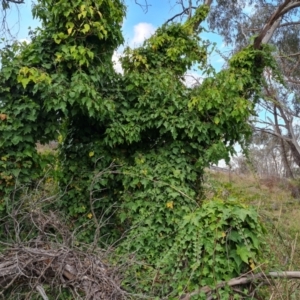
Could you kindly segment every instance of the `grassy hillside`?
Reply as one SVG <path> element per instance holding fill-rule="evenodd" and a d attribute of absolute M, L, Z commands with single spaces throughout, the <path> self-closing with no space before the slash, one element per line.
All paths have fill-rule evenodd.
<path fill-rule="evenodd" d="M 259 179 L 255 174 L 243 175 L 232 172 L 219 172 L 207 170 L 205 181 L 205 197 L 210 198 L 217 196 L 224 199 L 236 198 L 240 199 L 247 205 L 256 207 L 259 213 L 267 231 L 267 243 L 270 247 L 271 253 L 266 259 L 266 266 L 256 266 L 262 270 L 267 268 L 282 271 L 300 270 L 300 246 L 299 242 L 300 224 L 300 199 L 296 199 L 292 197 L 292 191 L 293 185 L 288 181 L 273 177 Z M 265 295 L 263 299 L 300 299 L 300 280 L 277 280 L 275 286 L 266 289 Z"/>

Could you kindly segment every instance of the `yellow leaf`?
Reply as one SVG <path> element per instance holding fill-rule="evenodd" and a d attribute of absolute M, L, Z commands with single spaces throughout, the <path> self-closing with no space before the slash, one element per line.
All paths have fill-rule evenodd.
<path fill-rule="evenodd" d="M 217 126 L 218 125 L 220 121 L 221 120 L 217 117 L 214 118 L 214 122 Z"/>
<path fill-rule="evenodd" d="M 17 78 L 18 80 L 22 85 L 24 89 L 25 89 L 29 82 L 30 82 L 30 78 L 25 78 L 21 79 Z"/>
<path fill-rule="evenodd" d="M 93 157 L 94 156 L 94 152 L 92 151 L 90 152 L 89 153 L 89 157 Z"/>
<path fill-rule="evenodd" d="M 68 29 L 67 28 L 68 34 L 69 36 L 72 32 L 75 25 L 73 22 L 68 22 L 67 21 L 66 26 Z"/>
<path fill-rule="evenodd" d="M 70 48 L 70 52 L 71 54 L 75 52 L 76 50 L 76 46 L 71 46 Z"/>
<path fill-rule="evenodd" d="M 172 201 L 168 202 L 167 201 L 166 207 L 172 209 L 173 209 L 174 205 L 174 202 Z"/>
<path fill-rule="evenodd" d="M 93 217 L 92 213 L 90 213 L 86 216 L 90 219 Z"/>
<path fill-rule="evenodd" d="M 55 38 L 54 39 L 55 43 L 60 44 L 61 43 L 61 39 Z"/>
<path fill-rule="evenodd" d="M 81 30 L 82 33 L 87 33 L 90 29 L 90 25 L 88 24 L 84 24 L 84 29 Z"/>
<path fill-rule="evenodd" d="M 22 67 L 19 72 L 19 74 L 27 75 L 29 71 L 29 68 L 27 67 Z"/>
<path fill-rule="evenodd" d="M 224 232 L 222 232 L 222 236 L 223 238 L 226 237 L 226 233 Z"/>
<path fill-rule="evenodd" d="M 7 115 L 5 114 L 0 113 L 0 120 L 2 120 L 3 121 L 7 119 Z"/>
<path fill-rule="evenodd" d="M 94 14 L 94 10 L 92 6 L 89 6 L 89 9 L 88 7 L 90 15 L 93 15 Z"/>
<path fill-rule="evenodd" d="M 60 62 L 62 59 L 62 54 L 58 53 L 56 53 L 56 57 L 55 61 L 58 62 Z"/>

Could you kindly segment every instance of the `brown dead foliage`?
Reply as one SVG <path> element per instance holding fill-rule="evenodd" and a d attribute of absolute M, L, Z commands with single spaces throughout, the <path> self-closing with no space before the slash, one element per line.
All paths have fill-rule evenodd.
<path fill-rule="evenodd" d="M 38 291 L 42 294 L 42 284 L 48 284 L 52 286 L 68 286 L 77 295 L 83 294 L 85 299 L 125 299 L 125 294 L 120 288 L 118 282 L 114 276 L 114 271 L 106 265 L 95 255 L 81 253 L 70 249 L 61 247 L 57 249 L 50 248 L 54 246 L 44 243 L 40 243 L 35 247 L 27 247 L 23 245 L 17 245 L 6 250 L 0 257 L 0 286 L 3 290 L 8 288 L 15 283 L 23 285 L 25 284 Z"/>
<path fill-rule="evenodd" d="M 20 296 L 20 289 L 22 289 L 22 296 L 25 299 L 32 299 L 33 294 L 39 294 L 44 300 L 49 299 L 48 291 L 55 290 L 68 289 L 73 295 L 74 299 L 127 299 L 127 293 L 120 288 L 121 279 L 119 270 L 109 266 L 105 261 L 108 255 L 107 251 L 102 250 L 98 248 L 91 249 L 87 248 L 83 249 L 76 249 L 72 240 L 73 236 L 62 223 L 54 212 L 50 212 L 46 214 L 41 211 L 36 210 L 22 215 L 22 225 L 18 216 L 14 216 L 13 224 L 17 242 L 13 244 L 0 242 L 1 246 L 4 250 L 0 255 L 0 295 L 4 296 L 8 293 Z M 35 237 L 25 242 L 21 242 L 18 230 L 26 223 L 32 226 L 32 231 L 37 233 Z"/>

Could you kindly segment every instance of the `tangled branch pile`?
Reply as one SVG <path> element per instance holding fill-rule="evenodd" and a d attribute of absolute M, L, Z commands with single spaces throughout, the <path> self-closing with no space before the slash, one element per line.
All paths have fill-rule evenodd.
<path fill-rule="evenodd" d="M 57 216 L 52 212 L 48 215 L 37 211 L 26 214 L 25 218 L 25 223 L 31 220 L 34 230 L 38 229 L 38 233 L 34 238 L 26 242 L 19 242 L 9 245 L 5 245 L 5 251 L 0 254 L 0 281 L 1 295 L 26 295 L 26 299 L 32 299 L 33 293 L 38 292 L 43 299 L 49 299 L 48 290 L 53 297 L 53 291 L 60 291 L 64 289 L 68 289 L 76 299 L 126 299 L 126 293 L 120 287 L 120 276 L 118 270 L 109 266 L 103 262 L 108 253 L 97 249 L 93 252 L 85 249 L 76 249 L 73 245 L 71 233 L 67 234 L 64 226 L 59 221 Z M 15 218 L 14 227 L 18 228 L 20 224 L 18 218 Z M 56 240 L 60 237 L 63 237 L 61 244 Z"/>
<path fill-rule="evenodd" d="M 2 289 L 6 289 L 17 281 L 19 285 L 28 285 L 32 288 L 34 288 L 40 292 L 44 299 L 48 299 L 41 283 L 48 283 L 49 285 L 64 286 L 68 286 L 78 295 L 83 292 L 86 299 L 124 299 L 124 293 L 119 287 L 113 277 L 113 272 L 95 256 L 88 255 L 65 248 L 53 249 L 47 249 L 50 245 L 41 243 L 39 248 L 27 247 L 20 245 L 10 249 L 0 257 L 0 285 Z"/>

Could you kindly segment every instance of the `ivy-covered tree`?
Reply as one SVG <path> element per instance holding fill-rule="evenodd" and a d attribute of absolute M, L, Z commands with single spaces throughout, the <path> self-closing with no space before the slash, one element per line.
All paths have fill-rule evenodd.
<path fill-rule="evenodd" d="M 125 5 L 119 0 L 89 0 L 73 2 L 62 0 L 39 0 L 33 9 L 33 15 L 41 20 L 43 26 L 33 32 L 31 44 L 14 44 L 1 50 L 0 92 L 1 105 L 0 110 L 0 192 L 1 210 L 9 212 L 11 195 L 16 182 L 26 184 L 42 176 L 45 160 L 36 151 L 36 142 L 46 143 L 56 138 L 60 141 L 57 180 L 64 194 L 54 206 L 64 212 L 70 227 L 74 229 L 92 218 L 95 222 L 83 232 L 80 239 L 89 243 L 97 229 L 98 242 L 102 245 L 114 241 L 120 253 L 135 253 L 138 259 L 147 263 L 149 268 L 137 270 L 148 277 L 140 283 L 141 292 L 147 291 L 153 280 L 152 274 L 162 274 L 164 279 L 154 291 L 157 296 L 178 295 L 200 286 L 212 284 L 249 270 L 259 251 L 259 238 L 262 232 L 256 213 L 235 202 L 219 201 L 201 204 L 201 180 L 205 167 L 223 158 L 228 159 L 235 143 L 245 143 L 251 132 L 248 120 L 253 113 L 260 89 L 263 69 L 267 66 L 274 68 L 269 47 L 256 43 L 249 45 L 232 57 L 226 70 L 216 73 L 207 62 L 209 45 L 201 40 L 201 22 L 206 19 L 209 9 L 208 5 L 200 6 L 186 22 L 165 24 L 138 49 L 127 48 L 122 59 L 123 75 L 115 72 L 112 61 L 113 52 L 123 41 L 120 25 L 125 15 Z M 190 88 L 183 84 L 183 75 L 194 65 L 198 65 L 206 78 L 200 86 Z M 207 262 L 206 269 L 202 269 L 205 259 L 218 252 L 218 259 Z M 98 227 L 100 217 L 109 219 L 106 226 Z M 224 238 L 227 234 L 230 241 L 224 248 Z M 194 278 L 186 277 L 189 272 Z"/>

